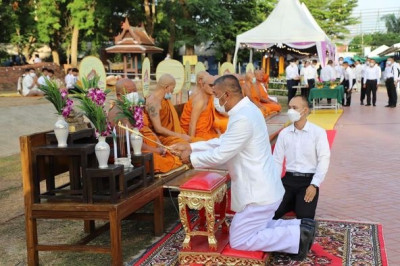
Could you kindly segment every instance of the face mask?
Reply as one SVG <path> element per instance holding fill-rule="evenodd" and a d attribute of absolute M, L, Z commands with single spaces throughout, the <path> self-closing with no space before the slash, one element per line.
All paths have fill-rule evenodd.
<path fill-rule="evenodd" d="M 128 101 L 134 104 L 137 104 L 139 100 L 139 94 L 136 92 L 132 92 L 130 93 L 125 96 Z"/>
<path fill-rule="evenodd" d="M 370 63 L 368 62 L 366 62 L 366 64 L 368 67 Z"/>
<path fill-rule="evenodd" d="M 343 63 L 343 61 L 339 61 L 339 64 L 342 65 Z"/>
<path fill-rule="evenodd" d="M 256 82 L 256 78 L 254 76 L 252 79 L 252 83 L 255 84 Z"/>
<path fill-rule="evenodd" d="M 371 63 L 370 66 L 373 67 L 375 66 L 375 63 Z"/>
<path fill-rule="evenodd" d="M 37 74 L 33 73 L 28 74 L 33 78 L 37 76 L 35 75 Z"/>
<path fill-rule="evenodd" d="M 170 92 L 168 93 L 166 93 L 164 97 L 164 99 L 167 99 L 168 100 L 172 98 L 172 93 Z"/>
<path fill-rule="evenodd" d="M 390 62 L 389 60 L 387 63 L 388 66 L 391 66 L 392 64 L 391 60 Z"/>
<path fill-rule="evenodd" d="M 300 112 L 297 111 L 293 109 L 289 109 L 287 113 L 288 115 L 289 120 L 293 123 L 299 121 L 301 117 L 301 116 Z"/>
<path fill-rule="evenodd" d="M 227 113 L 225 109 L 225 105 L 227 101 L 221 106 L 219 103 L 219 98 L 215 97 L 214 98 L 214 106 L 217 111 L 222 114 L 226 114 Z M 220 98 L 222 97 L 221 95 Z"/>

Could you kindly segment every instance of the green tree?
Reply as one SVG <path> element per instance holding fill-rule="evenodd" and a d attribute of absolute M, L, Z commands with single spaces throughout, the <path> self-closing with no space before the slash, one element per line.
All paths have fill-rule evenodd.
<path fill-rule="evenodd" d="M 396 33 L 386 33 L 378 32 L 376 33 L 366 34 L 355 36 L 352 40 L 349 45 L 349 51 L 359 53 L 357 54 L 361 54 L 363 53 L 362 48 L 366 46 L 370 46 L 372 48 L 370 49 L 375 49 L 382 45 L 385 45 L 390 46 L 396 43 L 400 43 L 400 35 Z"/>
<path fill-rule="evenodd" d="M 344 39 L 345 35 L 349 33 L 347 26 L 353 25 L 358 23 L 358 18 L 353 17 L 352 14 L 353 9 L 357 6 L 357 0 L 301 0 L 304 2 L 319 25 L 332 40 Z"/>
<path fill-rule="evenodd" d="M 385 21 L 385 25 L 388 33 L 400 33 L 400 16 L 398 17 L 395 16 L 395 14 L 390 14 L 383 16 L 381 19 Z"/>

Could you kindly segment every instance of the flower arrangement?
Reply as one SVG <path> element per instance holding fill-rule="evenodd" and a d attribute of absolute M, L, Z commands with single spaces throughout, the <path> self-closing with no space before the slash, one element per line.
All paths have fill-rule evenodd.
<path fill-rule="evenodd" d="M 128 94 L 122 96 L 122 100 L 117 100 L 117 105 L 121 111 L 117 117 L 117 119 L 126 118 L 129 122 L 134 128 L 138 128 L 139 130 L 144 126 L 143 117 L 144 100 L 143 99 L 139 99 L 139 95 L 135 92 L 133 93 Z"/>
<path fill-rule="evenodd" d="M 324 83 L 322 82 L 317 82 L 316 85 L 316 87 L 320 89 L 324 87 Z"/>
<path fill-rule="evenodd" d="M 68 90 L 65 88 L 61 88 L 62 84 L 60 84 L 55 81 L 49 80 L 50 79 L 45 79 L 46 85 L 39 86 L 39 89 L 44 93 L 44 97 L 53 104 L 56 110 L 58 115 L 62 115 L 66 119 L 70 114 L 72 110 L 73 104 L 73 100 L 68 97 Z"/>
<path fill-rule="evenodd" d="M 99 75 L 92 75 L 87 78 L 82 78 L 79 84 L 77 84 L 74 93 L 74 97 L 80 100 L 81 105 L 77 106 L 82 110 L 83 114 L 87 117 L 94 126 L 96 130 L 96 136 L 108 136 L 111 132 L 111 126 L 107 118 L 107 115 L 105 109 L 105 104 L 106 96 L 109 92 L 109 90 L 103 90 L 97 87 L 100 79 Z"/>

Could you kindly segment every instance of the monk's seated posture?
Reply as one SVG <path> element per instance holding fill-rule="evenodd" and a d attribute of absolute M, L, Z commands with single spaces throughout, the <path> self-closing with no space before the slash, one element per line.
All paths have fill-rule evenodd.
<path fill-rule="evenodd" d="M 261 102 L 259 89 L 255 86 L 256 84 L 256 79 L 253 73 L 252 72 L 248 72 L 245 76 L 245 82 L 243 86 L 242 87 L 242 91 L 243 95 L 248 97 L 261 111 L 264 116 L 265 117 L 269 115 L 272 112 L 268 105 L 264 104 Z"/>
<path fill-rule="evenodd" d="M 142 152 L 153 152 L 154 171 L 157 173 L 165 173 L 170 171 L 182 165 L 182 163 L 178 157 L 173 155 L 164 148 L 147 139 L 150 139 L 156 142 L 161 143 L 157 136 L 149 127 L 149 123 L 148 118 L 146 114 L 144 114 L 144 125 L 140 132 L 144 137 L 143 139 Z M 137 91 L 136 86 L 131 79 L 124 78 L 117 81 L 116 86 L 116 91 L 117 99 L 122 100 L 122 96 L 126 94 L 133 93 Z M 130 124 L 128 119 L 123 119 L 119 118 L 121 111 L 119 107 L 113 102 L 108 113 L 108 118 L 110 122 L 112 127 L 117 127 L 118 121 L 121 121 L 124 125 L 128 125 L 131 129 L 133 127 Z M 120 146 L 125 148 L 125 145 Z M 123 131 L 123 136 L 125 133 Z M 122 155 L 125 156 L 126 154 Z"/>
<path fill-rule="evenodd" d="M 282 108 L 280 104 L 270 99 L 268 94 L 267 89 L 264 84 L 265 76 L 263 71 L 261 70 L 256 70 L 255 72 L 256 82 L 255 87 L 259 90 L 260 100 L 261 103 L 266 106 L 273 112 L 280 112 Z"/>
<path fill-rule="evenodd" d="M 184 106 L 184 108 L 180 118 L 181 126 L 189 136 L 194 137 L 202 138 L 204 140 L 208 140 L 219 136 L 217 132 L 214 128 L 214 112 L 213 95 L 212 88 L 214 80 L 212 76 L 207 75 L 203 75 L 200 71 L 197 77 L 197 87 L 194 92 L 190 97 L 188 101 Z"/>
<path fill-rule="evenodd" d="M 181 127 L 178 115 L 170 99 L 176 84 L 175 79 L 169 74 L 163 74 L 160 78 L 154 91 L 150 94 L 146 100 L 146 108 L 145 110 L 148 115 L 150 122 L 150 127 L 157 135 L 163 145 L 167 146 L 181 142 L 191 142 L 196 141 L 196 138 L 192 138 L 186 134 L 186 132 Z"/>

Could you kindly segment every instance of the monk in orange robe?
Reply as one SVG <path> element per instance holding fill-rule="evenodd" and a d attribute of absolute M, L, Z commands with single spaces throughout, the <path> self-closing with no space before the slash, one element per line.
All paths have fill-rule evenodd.
<path fill-rule="evenodd" d="M 217 132 L 213 127 L 214 119 L 214 114 L 213 93 L 212 88 L 214 81 L 214 77 L 207 75 L 206 77 L 199 72 L 197 76 L 197 80 L 199 80 L 199 74 L 203 82 L 201 84 L 199 81 L 196 89 L 189 99 L 189 100 L 184 106 L 184 108 L 180 118 L 181 127 L 187 132 L 189 136 L 194 137 L 202 138 L 204 140 L 208 140 L 219 136 Z"/>
<path fill-rule="evenodd" d="M 161 147 L 155 143 L 150 141 L 146 137 L 156 142 L 161 143 L 154 132 L 149 128 L 149 122 L 148 118 L 146 114 L 144 114 L 144 125 L 140 132 L 144 136 L 143 141 L 142 148 L 142 152 L 152 152 L 153 154 L 154 171 L 157 173 L 165 173 L 170 171 L 182 165 L 182 163 L 179 158 L 180 157 L 175 156 L 165 149 L 166 148 Z M 136 86 L 133 81 L 129 79 L 124 78 L 119 80 L 116 84 L 116 94 L 118 99 L 121 100 L 123 95 L 133 92 L 137 92 Z M 128 119 L 117 119 L 121 111 L 114 101 L 111 105 L 110 109 L 108 113 L 108 119 L 110 122 L 112 127 L 114 127 L 118 130 L 117 124 L 120 120 L 124 125 L 128 125 L 131 129 L 133 127 L 130 124 Z M 125 135 L 125 130 L 121 129 L 123 132 L 124 137 Z M 127 156 L 124 151 L 122 156 Z M 121 146 L 125 148 L 125 144 Z"/>
<path fill-rule="evenodd" d="M 252 72 L 248 72 L 245 76 L 245 82 L 242 88 L 243 95 L 248 97 L 261 111 L 263 113 L 264 117 L 268 116 L 272 111 L 271 110 L 268 106 L 261 103 L 260 97 L 260 93 L 258 89 L 255 85 L 256 81 L 254 74 Z"/>
<path fill-rule="evenodd" d="M 199 139 L 193 138 L 187 135 L 180 125 L 179 117 L 170 99 L 173 91 L 176 85 L 175 79 L 169 74 L 163 74 L 160 78 L 153 93 L 149 95 L 146 101 L 146 106 L 145 110 L 149 117 L 150 123 L 150 127 L 157 135 L 163 145 L 168 146 L 181 142 L 191 142 L 201 140 Z"/>
<path fill-rule="evenodd" d="M 255 86 L 259 91 L 260 98 L 260 102 L 264 105 L 266 105 L 271 111 L 272 112 L 280 112 L 282 108 L 280 104 L 270 99 L 268 94 L 267 89 L 264 84 L 264 72 L 261 70 L 256 70 L 255 72 L 256 82 Z"/>

